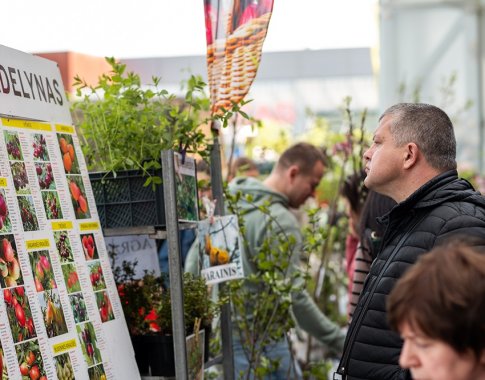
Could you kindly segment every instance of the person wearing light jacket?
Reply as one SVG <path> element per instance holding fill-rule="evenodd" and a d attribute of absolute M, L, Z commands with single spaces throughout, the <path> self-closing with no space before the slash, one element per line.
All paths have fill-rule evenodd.
<path fill-rule="evenodd" d="M 310 144 L 300 143 L 287 149 L 281 156 L 269 176 L 262 182 L 254 178 L 235 178 L 229 185 L 229 191 L 234 194 L 239 192 L 243 195 L 237 203 L 237 207 L 242 211 L 244 226 L 244 238 L 247 242 L 242 258 L 245 277 L 256 273 L 263 275 L 257 265 L 258 256 L 262 245 L 276 235 L 292 236 L 294 241 L 289 252 L 283 252 L 289 259 L 290 265 L 286 278 L 292 278 L 294 282 L 304 281 L 302 277 L 296 278 L 291 276 L 295 271 L 299 271 L 302 236 L 300 225 L 290 208 L 298 208 L 310 197 L 314 195 L 315 190 L 323 176 L 327 159 L 321 150 Z M 291 313 L 298 326 L 323 343 L 332 351 L 339 353 L 343 348 L 344 335 L 339 326 L 328 319 L 320 310 L 302 285 L 301 291 L 291 293 Z M 291 368 L 291 356 L 286 335 L 280 340 L 264 351 L 270 359 L 279 359 L 279 368 L 273 373 L 271 378 L 284 379 L 289 378 L 294 379 L 298 376 Z M 243 349 L 241 339 L 234 333 L 234 350 L 236 379 L 241 371 L 247 371 L 248 364 Z M 268 214 L 260 210 L 260 205 L 268 208 Z M 253 318 L 252 314 L 235 317 Z M 251 200 L 247 201 L 245 197 L 249 195 Z M 257 293 L 257 287 L 252 290 Z"/>

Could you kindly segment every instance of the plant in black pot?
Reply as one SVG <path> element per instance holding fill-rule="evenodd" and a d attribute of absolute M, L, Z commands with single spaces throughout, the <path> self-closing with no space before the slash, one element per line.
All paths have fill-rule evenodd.
<path fill-rule="evenodd" d="M 90 176 L 102 227 L 127 227 L 145 225 L 164 225 L 163 194 L 159 185 L 162 181 L 161 174 L 160 151 L 172 149 L 183 154 L 197 153 L 203 156 L 207 153 L 210 117 L 210 101 L 204 90 L 206 85 L 199 76 L 192 75 L 183 83 L 182 96 L 177 96 L 161 88 L 161 78 L 153 77 L 150 84 L 142 85 L 140 75 L 126 71 L 126 65 L 119 63 L 113 58 L 105 58 L 111 67 L 111 72 L 101 75 L 96 86 L 91 86 L 77 75 L 74 84 L 77 97 L 72 103 L 73 120 L 76 126 Z"/>
<path fill-rule="evenodd" d="M 166 280 L 162 277 L 157 277 L 152 273 L 146 272 L 141 279 L 135 279 L 135 268 L 137 264 L 124 261 L 121 267 L 115 267 L 113 271 L 125 317 L 130 333 L 140 373 L 161 376 L 174 376 L 175 371 L 172 326 L 170 289 L 165 286 Z M 205 359 L 208 359 L 208 346 L 211 324 L 214 314 L 217 309 L 210 296 L 204 279 L 187 273 L 183 276 L 184 304 L 184 313 L 186 336 L 194 333 L 194 325 L 200 321 L 200 329 L 205 329 Z"/>

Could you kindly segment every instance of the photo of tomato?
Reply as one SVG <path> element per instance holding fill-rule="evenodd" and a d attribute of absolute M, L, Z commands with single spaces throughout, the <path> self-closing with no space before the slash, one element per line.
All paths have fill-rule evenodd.
<path fill-rule="evenodd" d="M 33 202 L 32 196 L 18 196 L 17 198 L 19 206 L 24 231 L 34 231 L 39 230 L 39 227 L 37 219 Z"/>
<path fill-rule="evenodd" d="M 55 219 L 62 219 L 63 216 L 57 191 L 41 191 L 45 212 L 46 212 L 46 216 L 48 220 Z"/>
<path fill-rule="evenodd" d="M 33 155 L 34 161 L 49 161 L 49 157 L 47 149 L 47 144 L 44 135 L 40 134 L 34 134 L 33 137 Z"/>
<path fill-rule="evenodd" d="M 70 353 L 66 353 L 59 355 L 54 357 L 54 358 L 56 369 L 57 378 L 60 380 L 69 380 L 74 379 L 74 372 L 71 360 L 69 354 Z"/>
<path fill-rule="evenodd" d="M 12 232 L 12 227 L 11 223 L 7 206 L 6 199 L 5 191 L 4 189 L 0 189 L 0 233 L 8 232 Z"/>
<path fill-rule="evenodd" d="M 100 351 L 97 346 L 97 340 L 94 328 L 91 322 L 87 322 L 84 324 L 76 325 L 77 332 L 84 357 L 88 367 L 101 362 L 101 355 Z"/>
<path fill-rule="evenodd" d="M 54 238 L 58 255 L 59 255 L 61 263 L 70 262 L 74 261 L 72 250 L 67 231 L 55 231 L 54 234 Z"/>
<path fill-rule="evenodd" d="M 41 190 L 55 190 L 56 186 L 52 170 L 52 165 L 49 163 L 36 163 L 35 168 L 38 180 L 38 183 Z"/>
<path fill-rule="evenodd" d="M 36 337 L 36 332 L 28 299 L 23 286 L 19 286 L 19 287 L 3 290 L 5 305 L 6 303 L 7 314 L 14 342 L 15 343 Z"/>
<path fill-rule="evenodd" d="M 66 176 L 68 183 L 71 196 L 71 199 L 75 213 L 77 219 L 86 219 L 91 217 L 86 195 L 85 188 L 81 176 Z"/>
<path fill-rule="evenodd" d="M 22 272 L 20 266 L 14 235 L 5 235 L 0 240 L 0 284 L 2 288 L 5 288 L 24 284 Z"/>
<path fill-rule="evenodd" d="M 101 364 L 90 368 L 88 368 L 88 372 L 89 380 L 106 380 L 106 376 L 103 365 Z"/>
<path fill-rule="evenodd" d="M 77 292 L 81 290 L 81 288 L 76 268 L 74 265 L 69 263 L 70 264 L 66 264 L 62 265 L 62 270 L 67 289 L 68 293 L 72 293 Z"/>
<path fill-rule="evenodd" d="M 29 253 L 29 258 L 34 279 L 35 288 L 37 292 L 41 292 L 45 290 L 55 289 L 57 286 L 54 276 L 53 270 L 48 249 L 40 251 L 34 251 Z"/>
<path fill-rule="evenodd" d="M 48 337 L 50 338 L 64 334 L 68 332 L 63 310 L 61 305 L 60 298 L 57 288 L 56 289 L 48 290 L 43 293 L 39 294 L 39 301 Z"/>
<path fill-rule="evenodd" d="M 98 259 L 99 257 L 96 246 L 94 236 L 93 234 L 81 234 L 81 239 L 83 250 L 86 260 L 89 260 Z"/>
<path fill-rule="evenodd" d="M 44 366 L 43 360 L 40 351 L 39 343 L 36 339 L 31 341 L 20 344 L 15 347 L 17 356 L 17 360 L 19 365 L 20 372 L 22 376 L 22 380 L 47 380 L 46 372 Z"/>
<path fill-rule="evenodd" d="M 11 162 L 10 165 L 15 189 L 18 194 L 30 194 L 31 192 L 26 169 L 24 162 Z"/>
<path fill-rule="evenodd" d="M 69 294 L 69 298 L 75 322 L 78 323 L 88 320 L 88 316 L 87 307 L 84 298 L 83 294 L 81 293 L 82 292 L 70 295 Z"/>
<path fill-rule="evenodd" d="M 100 261 L 96 260 L 98 261 L 88 263 L 88 267 L 90 275 L 90 280 L 94 291 L 103 290 L 101 289 L 106 289 L 106 286 L 104 277 Z"/>
<path fill-rule="evenodd" d="M 22 150 L 21 150 L 19 137 L 17 132 L 10 132 L 4 131 L 4 134 L 8 156 L 9 160 L 23 160 Z"/>
<path fill-rule="evenodd" d="M 57 134 L 59 146 L 61 152 L 64 169 L 66 174 L 80 174 L 79 164 L 76 155 L 74 146 L 72 136 L 68 134 Z"/>
<path fill-rule="evenodd" d="M 95 293 L 96 295 L 96 300 L 101 319 L 102 323 L 107 322 L 114 319 L 114 315 L 112 305 L 109 298 L 107 291 L 102 291 Z"/>

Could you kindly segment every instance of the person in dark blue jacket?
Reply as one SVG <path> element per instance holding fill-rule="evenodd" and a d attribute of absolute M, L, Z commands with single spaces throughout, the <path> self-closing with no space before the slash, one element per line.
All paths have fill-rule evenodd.
<path fill-rule="evenodd" d="M 380 118 L 379 125 L 373 137 L 373 144 L 364 154 L 366 177 L 364 183 L 370 189 L 394 199 L 398 204 L 379 221 L 386 226 L 381 245 L 367 278 L 346 337 L 343 354 L 333 379 L 378 379 L 387 380 L 412 378 L 409 371 L 400 367 L 398 362 L 403 343 L 398 333 L 390 329 L 387 321 L 386 300 L 396 282 L 416 261 L 418 257 L 455 234 L 468 234 L 485 239 L 485 198 L 473 189 L 469 182 L 458 178 L 456 159 L 456 143 L 452 123 L 446 113 L 437 107 L 425 104 L 399 103 L 387 109 Z"/>

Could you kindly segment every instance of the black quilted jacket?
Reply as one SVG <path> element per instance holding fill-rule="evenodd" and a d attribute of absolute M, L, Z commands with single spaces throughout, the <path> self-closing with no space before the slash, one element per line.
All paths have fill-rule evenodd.
<path fill-rule="evenodd" d="M 424 185 L 407 199 L 393 208 L 389 214 L 381 218 L 387 227 L 379 253 L 371 268 L 349 329 L 338 371 L 342 376 L 335 375 L 335 379 L 369 380 L 376 379 L 386 380 L 411 378 L 409 372 L 399 367 L 398 363 L 402 342 L 398 334 L 390 330 L 386 318 L 385 305 L 387 297 L 396 282 L 418 257 L 454 234 L 469 234 L 485 239 L 485 198 L 475 191 L 467 181 L 457 178 L 457 171 L 449 171 L 436 177 Z M 412 229 L 411 233 L 405 234 Z"/>

